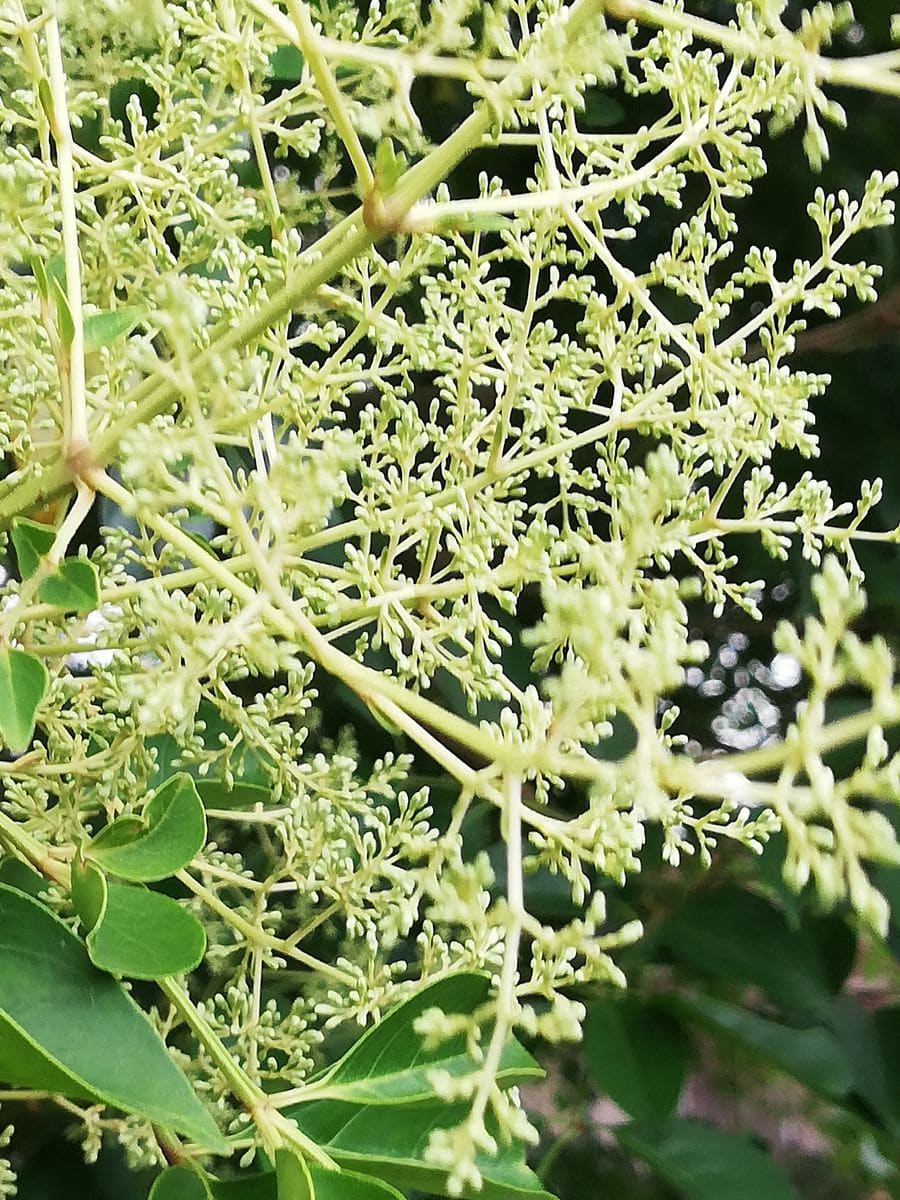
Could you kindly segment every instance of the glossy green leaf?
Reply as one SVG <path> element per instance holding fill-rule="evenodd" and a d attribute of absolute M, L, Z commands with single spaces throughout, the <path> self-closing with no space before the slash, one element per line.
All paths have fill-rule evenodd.
<path fill-rule="evenodd" d="M 24 580 L 30 578 L 37 570 L 42 559 L 52 548 L 56 535 L 53 529 L 27 518 L 17 517 L 12 521 L 11 540 L 15 551 L 20 577 Z"/>
<path fill-rule="evenodd" d="M 0 883 L 4 883 L 31 896 L 37 897 L 44 893 L 48 885 L 47 880 L 26 863 L 12 856 L 7 856 L 0 859 Z"/>
<path fill-rule="evenodd" d="M 27 749 L 33 739 L 37 712 L 49 686 L 49 677 L 43 662 L 38 658 L 22 650 L 0 647 L 0 742 L 13 752 L 18 753 Z"/>
<path fill-rule="evenodd" d="M 597 1002 L 589 1007 L 584 1029 L 584 1053 L 588 1072 L 596 1086 L 626 1112 L 637 1120 L 657 1120 L 667 1116 L 675 1109 L 687 1069 L 688 1045 L 680 1024 L 664 1012 L 629 997 L 619 1000 Z"/>
<path fill-rule="evenodd" d="M 430 1098 L 435 1094 L 427 1076 L 432 1070 L 439 1069 L 457 1077 L 472 1073 L 478 1067 L 468 1052 L 464 1034 L 453 1038 L 432 1049 L 427 1049 L 413 1026 L 418 1017 L 429 1009 L 438 1008 L 448 1013 L 472 1013 L 488 1000 L 491 984 L 486 976 L 474 973 L 459 973 L 425 987 L 386 1015 L 354 1044 L 350 1049 L 318 1082 L 317 1089 L 329 1098 L 376 1105 L 403 1103 Z M 541 1078 L 543 1073 L 535 1061 L 519 1043 L 510 1037 L 505 1046 L 498 1070 L 499 1083 L 510 1085 Z"/>
<path fill-rule="evenodd" d="M 93 564 L 84 559 L 63 559 L 52 573 L 42 580 L 37 589 L 38 598 L 43 602 L 65 611 L 83 614 L 93 611 L 99 605 L 99 586 L 97 572 Z"/>
<path fill-rule="evenodd" d="M 122 878 L 137 882 L 160 880 L 172 874 L 188 863 L 202 847 L 206 839 L 205 813 L 193 780 L 185 773 L 180 773 L 168 779 L 152 797 L 145 810 L 146 830 L 131 840 L 117 841 L 118 834 L 99 835 L 88 847 L 87 853 L 109 872 Z"/>
<path fill-rule="evenodd" d="M 396 1189 L 382 1181 L 371 1176 L 348 1170 L 337 1172 L 325 1170 L 310 1163 L 309 1170 L 313 1185 L 315 1200 L 403 1200 L 403 1196 Z"/>
<path fill-rule="evenodd" d="M 0 1076 L 12 1086 L 45 1088 L 74 1098 L 106 1103 L 119 1109 L 141 1115 L 221 1154 L 227 1147 L 213 1121 L 169 1055 L 157 1033 L 123 987 L 91 964 L 84 945 L 57 917 L 32 898 L 6 885 L 0 885 Z"/>
<path fill-rule="evenodd" d="M 39 583 L 37 594 L 41 601 L 66 611 L 85 613 L 97 608 L 99 600 L 99 585 L 95 567 L 85 560 L 73 558 L 64 560 Z M 11 539 L 15 550 L 19 572 L 23 580 L 33 576 L 52 547 L 56 536 L 53 529 L 26 518 L 16 518 L 12 525 Z"/>
<path fill-rule="evenodd" d="M 778 1164 L 744 1136 L 726 1132 L 694 1121 L 671 1120 L 660 1126 L 643 1127 L 628 1124 L 615 1129 L 616 1137 L 627 1151 L 643 1160 L 685 1200 L 770 1200 L 798 1200 L 795 1190 Z"/>
<path fill-rule="evenodd" d="M 308 1165 L 304 1158 L 285 1147 L 275 1153 L 275 1167 L 277 1200 L 315 1200 L 315 1193 Z"/>
<path fill-rule="evenodd" d="M 413 1190 L 432 1195 L 449 1195 L 446 1188 L 447 1172 L 424 1159 L 432 1131 L 452 1127 L 468 1118 L 469 1106 L 465 1103 L 429 1103 L 404 1105 L 388 1111 L 380 1107 L 325 1100 L 297 1106 L 288 1113 L 305 1133 L 325 1149 L 340 1166 L 377 1177 L 405 1193 Z M 552 1200 L 539 1179 L 526 1165 L 523 1150 L 517 1143 L 505 1146 L 501 1143 L 497 1156 L 479 1155 L 476 1161 L 484 1184 L 479 1192 L 466 1185 L 461 1194 L 464 1200 Z"/>
<path fill-rule="evenodd" d="M 128 845 L 147 831 L 147 823 L 140 817 L 129 815 L 116 819 L 99 831 L 91 841 L 90 848 L 92 853 L 103 846 L 107 849 Z"/>
<path fill-rule="evenodd" d="M 138 979 L 156 979 L 193 970 L 202 959 L 206 946 L 205 931 L 195 917 L 173 899 L 142 887 L 108 882 L 106 903 L 101 915 L 86 937 L 88 952 L 95 966 L 110 973 Z"/>
<path fill-rule="evenodd" d="M 89 933 L 104 916 L 108 898 L 107 881 L 102 872 L 91 862 L 76 858 L 72 863 L 70 892 L 73 905 L 83 928 Z"/>
<path fill-rule="evenodd" d="M 200 1174 L 189 1167 L 175 1166 L 166 1170 L 155 1179 L 148 1196 L 147 1200 L 212 1200 L 212 1192 L 204 1179 Z"/>
<path fill-rule="evenodd" d="M 127 306 L 115 310 L 94 314 L 84 319 L 84 347 L 86 353 L 91 353 L 104 346 L 109 344 L 130 331 L 145 315 L 144 310 L 137 306 Z"/>
<path fill-rule="evenodd" d="M 811 1088 L 829 1097 L 840 1098 L 849 1092 L 853 1083 L 852 1070 L 845 1054 L 833 1034 L 821 1026 L 791 1028 L 734 1005 L 706 996 L 680 996 L 672 999 L 672 1006 L 713 1033 L 727 1038 L 754 1056 L 763 1058 Z"/>
<path fill-rule="evenodd" d="M 314 1200 L 403 1200 L 402 1194 L 385 1182 L 370 1175 L 348 1170 L 337 1172 L 324 1170 L 310 1163 L 306 1167 Z M 232 1181 L 210 1181 L 212 1196 L 217 1200 L 284 1200 L 284 1196 L 292 1196 L 291 1192 L 281 1193 L 282 1177 L 286 1187 L 290 1177 L 271 1172 Z M 281 1150 L 276 1159 L 289 1153 Z"/>

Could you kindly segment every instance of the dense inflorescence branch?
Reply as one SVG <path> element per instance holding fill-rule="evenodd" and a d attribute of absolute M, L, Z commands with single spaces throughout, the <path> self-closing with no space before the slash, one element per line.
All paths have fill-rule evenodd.
<path fill-rule="evenodd" d="M 776 475 L 780 452 L 815 458 L 814 405 L 829 380 L 790 365 L 810 312 L 837 318 L 848 296 L 872 302 L 881 268 L 857 259 L 853 239 L 893 223 L 896 174 L 874 174 L 855 197 L 813 189 L 807 210 L 816 252 L 787 265 L 767 246 L 736 252 L 737 204 L 765 171 L 759 132 L 803 121 L 813 166 L 828 152 L 822 122 L 842 120 L 831 85 L 900 93 L 897 54 L 845 60 L 823 54 L 848 13 L 820 4 L 791 32 L 779 3 L 743 4 L 727 26 L 653 0 L 523 0 L 311 9 L 301 0 L 201 0 L 163 5 L 33 5 L 1 3 L 0 342 L 8 386 L 0 417 L 0 518 L 9 554 L 0 615 L 0 667 L 19 690 L 15 706 L 0 699 L 0 741 L 18 755 L 0 763 L 0 846 L 50 882 L 49 905 L 99 955 L 103 916 L 84 916 L 90 847 L 106 828 L 137 830 L 173 772 L 185 772 L 203 795 L 205 835 L 167 875 L 206 937 L 204 999 L 163 972 L 169 1009 L 153 1017 L 163 1037 L 194 1038 L 183 1064 L 239 1150 L 295 1151 L 322 1170 L 336 1164 L 300 1127 L 333 1029 L 370 1026 L 424 984 L 482 971 L 494 980 L 491 998 L 467 1014 L 430 1008 L 415 1021 L 424 1046 L 464 1037 L 472 1070 L 430 1073 L 428 1087 L 460 1120 L 432 1129 L 429 1154 L 452 1193 L 479 1187 L 486 1158 L 533 1134 L 501 1067 L 515 1031 L 559 1041 L 579 1038 L 581 985 L 625 983 L 614 953 L 641 935 L 637 922 L 606 929 L 605 887 L 638 870 L 649 824 L 661 826 L 666 862 L 711 858 L 723 838 L 758 852 L 776 829 L 786 834 L 788 878 L 883 929 L 887 912 L 868 867 L 900 856 L 881 804 L 897 801 L 899 768 L 883 730 L 900 722 L 900 694 L 888 648 L 849 629 L 863 602 L 857 542 L 899 539 L 866 523 L 882 492 L 875 479 L 851 502 L 809 472 L 791 487 Z M 758 612 L 758 587 L 740 573 L 737 545 L 750 534 L 776 559 L 796 546 L 817 569 L 817 616 L 777 632 L 777 649 L 802 667 L 809 694 L 780 743 L 702 762 L 686 754 L 669 697 L 709 652 L 691 633 L 691 604 Z M 350 732 L 325 739 L 317 715 L 334 680 L 417 753 L 372 757 Z M 527 910 L 522 878 L 539 869 L 562 876 L 578 916 L 551 928 Z M 614 88 L 626 106 L 652 97 L 656 118 L 626 132 L 597 130 L 584 116 L 588 100 Z M 426 80 L 459 84 L 454 130 L 437 139 L 412 86 Z M 468 855 L 464 827 L 481 805 L 502 823 L 505 881 L 485 855 Z M 172 1144 L 137 1117 L 108 1119 L 136 1163 L 160 1160 Z M 848 686 L 868 697 L 864 712 L 832 722 L 828 703 Z M 838 780 L 824 761 L 833 748 L 862 743 L 855 770 Z M 98 544 L 75 553 L 74 539 L 90 506 L 102 516 Z M 498 161 L 466 193 L 457 169 L 475 149 L 486 163 Z M 581 810 L 562 816 L 553 799 L 569 783 L 581 789 Z M 502 150 L 522 151 L 525 182 L 502 177 Z M 539 594 L 540 620 L 523 635 L 516 611 Z M 634 732 L 633 750 L 608 754 L 616 721 Z M 442 771 L 437 789 L 417 779 L 423 759 Z"/>

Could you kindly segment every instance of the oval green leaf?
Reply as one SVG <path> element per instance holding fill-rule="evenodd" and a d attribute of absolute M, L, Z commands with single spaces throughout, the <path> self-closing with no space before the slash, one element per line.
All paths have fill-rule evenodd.
<path fill-rule="evenodd" d="M 108 882 L 106 903 L 101 916 L 87 936 L 88 953 L 95 966 L 110 973 L 138 979 L 157 979 L 193 970 L 202 959 L 206 945 L 205 932 L 196 918 L 174 900 L 144 888 Z"/>
<path fill-rule="evenodd" d="M 4 883 L 18 890 L 34 897 L 38 897 L 45 892 L 48 886 L 48 881 L 25 862 L 11 856 L 7 856 L 0 859 L 0 883 Z"/>
<path fill-rule="evenodd" d="M 730 1133 L 693 1121 L 672 1119 L 663 1126 L 653 1125 L 645 1129 L 630 1125 L 618 1127 L 615 1132 L 620 1144 L 629 1152 L 641 1158 L 685 1200 L 776 1200 L 798 1200 L 797 1193 L 779 1165 L 743 1135 Z"/>
<path fill-rule="evenodd" d="M 99 584 L 96 569 L 93 564 L 82 559 L 64 559 L 52 574 L 43 579 L 38 587 L 37 594 L 41 601 L 64 611 L 82 614 L 93 611 L 99 605 Z"/>
<path fill-rule="evenodd" d="M 316 1200 L 316 1194 L 314 1190 L 309 1168 L 304 1158 L 286 1148 L 282 1148 L 275 1152 L 276 1184 L 277 1200 Z"/>
<path fill-rule="evenodd" d="M 123 816 L 113 821 L 102 829 L 98 833 L 90 842 L 91 851 L 101 847 L 112 848 L 130 844 L 145 832 L 148 824 L 141 818 L 136 816 Z"/>
<path fill-rule="evenodd" d="M 212 1200 L 212 1193 L 203 1177 L 191 1168 L 183 1166 L 175 1166 L 166 1170 L 155 1179 L 148 1196 L 148 1200 Z"/>
<path fill-rule="evenodd" d="M 427 1100 L 435 1095 L 428 1078 L 432 1070 L 439 1069 L 457 1077 L 477 1071 L 478 1065 L 467 1051 L 465 1035 L 454 1037 L 428 1050 L 413 1026 L 418 1017 L 429 1009 L 437 1008 L 447 1013 L 473 1013 L 487 1001 L 490 993 L 490 979 L 478 973 L 459 973 L 425 987 L 390 1012 L 357 1041 L 320 1081 L 317 1090 L 329 1098 L 378 1105 Z M 508 1086 L 541 1078 L 544 1072 L 516 1039 L 509 1038 L 504 1048 L 498 1071 L 498 1082 Z"/>
<path fill-rule="evenodd" d="M 750 985 L 760 988 L 787 1013 L 805 1012 L 823 1015 L 830 1005 L 832 991 L 826 970 L 812 940 L 791 928 L 783 914 L 765 899 L 744 889 L 726 886 L 688 901 L 671 916 L 660 929 L 660 939 L 678 961 L 688 966 L 704 977 L 712 976 L 743 986 Z"/>
<path fill-rule="evenodd" d="M 310 1164 L 309 1169 L 314 1191 L 315 1200 L 404 1200 L 402 1194 L 386 1183 L 369 1175 L 347 1170 L 339 1172 L 331 1171 Z"/>
<path fill-rule="evenodd" d="M 410 1191 L 447 1196 L 447 1172 L 424 1158 L 432 1131 L 454 1127 L 469 1117 L 469 1105 L 465 1102 L 412 1104 L 401 1106 L 387 1114 L 383 1108 L 324 1100 L 301 1105 L 286 1111 L 303 1131 L 319 1145 L 342 1167 L 376 1177 L 405 1193 Z M 498 1136 L 498 1153 L 493 1156 L 479 1154 L 475 1161 L 482 1178 L 482 1186 L 479 1191 L 466 1184 L 460 1194 L 463 1200 L 554 1200 L 543 1188 L 539 1178 L 526 1164 L 523 1149 L 519 1143 L 504 1144 Z M 498 1133 L 490 1117 L 486 1123 L 493 1136 Z"/>
<path fill-rule="evenodd" d="M 74 908 L 84 929 L 90 932 L 104 916 L 108 897 L 107 881 L 102 872 L 93 864 L 77 857 L 72 863 L 70 893 Z"/>
<path fill-rule="evenodd" d="M 13 1086 L 42 1088 L 75 1098 L 105 1103 L 126 1112 L 135 1113 L 203 1145 L 212 1152 L 223 1153 L 228 1149 L 213 1121 L 174 1062 L 153 1027 L 121 985 L 92 966 L 84 946 L 57 917 L 32 898 L 6 885 L 0 885 L 0 1077 Z"/>
<path fill-rule="evenodd" d="M 12 521 L 11 540 L 15 551 L 20 577 L 24 580 L 30 578 L 37 570 L 42 559 L 52 548 L 56 535 L 53 529 L 27 518 L 18 517 Z"/>
<path fill-rule="evenodd" d="M 151 799 L 145 811 L 146 831 L 129 841 L 119 843 L 114 835 L 100 835 L 90 845 L 87 852 L 110 873 L 134 882 L 148 882 L 165 878 L 187 864 L 202 847 L 206 839 L 205 813 L 193 780 L 187 773 L 180 773 L 167 780 Z"/>
<path fill-rule="evenodd" d="M 670 1016 L 630 997 L 622 999 L 596 1002 L 589 1008 L 584 1029 L 584 1052 L 588 1072 L 596 1086 L 628 1114 L 638 1120 L 658 1120 L 670 1115 L 677 1103 L 687 1068 L 688 1046 L 681 1026 Z"/>
<path fill-rule="evenodd" d="M 197 790 L 205 809 L 236 809 L 251 810 L 258 804 L 265 805 L 271 798 L 271 789 L 261 784 L 236 781 L 230 789 L 222 779 L 196 779 Z"/>
<path fill-rule="evenodd" d="M 832 1032 L 819 1025 L 803 1028 L 789 1027 L 732 1004 L 707 996 L 685 996 L 671 997 L 671 1006 L 715 1034 L 741 1047 L 756 1059 L 761 1058 L 771 1063 L 807 1086 L 827 1097 L 838 1099 L 846 1095 L 853 1086 L 853 1071 L 847 1056 Z"/>
<path fill-rule="evenodd" d="M 49 676 L 41 660 L 30 654 L 17 649 L 0 648 L 0 741 L 12 752 L 19 753 L 27 749 L 33 738 L 37 712 L 49 686 Z"/>

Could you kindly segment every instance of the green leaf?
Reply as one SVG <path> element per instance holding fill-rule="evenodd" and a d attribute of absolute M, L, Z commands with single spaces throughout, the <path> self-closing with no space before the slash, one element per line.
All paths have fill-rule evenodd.
<path fill-rule="evenodd" d="M 341 1166 L 375 1176 L 404 1193 L 415 1190 L 430 1195 L 448 1195 L 446 1188 L 447 1172 L 424 1159 L 433 1130 L 450 1128 L 467 1120 L 470 1108 L 466 1102 L 456 1103 L 409 1104 L 392 1110 L 389 1116 L 382 1107 L 355 1105 L 337 1101 L 317 1101 L 295 1107 L 287 1112 L 302 1130 L 318 1144 Z M 502 1138 L 497 1156 L 480 1155 L 475 1159 L 483 1181 L 480 1192 L 466 1185 L 461 1194 L 464 1200 L 552 1200 L 539 1179 L 526 1165 L 520 1144 L 502 1145 Z"/>
<path fill-rule="evenodd" d="M 22 580 L 28 579 L 38 570 L 41 560 L 52 548 L 56 535 L 54 530 L 27 518 L 17 517 L 12 522 L 11 538 L 15 552 L 20 576 Z"/>
<path fill-rule="evenodd" d="M 891 1128 L 895 1130 L 900 1128 L 900 1074 L 897 1069 L 900 1059 L 900 1005 L 887 1008 L 883 1008 L 872 1014 L 872 1021 L 875 1037 L 880 1050 L 881 1061 L 886 1065 L 885 1113 Z"/>
<path fill-rule="evenodd" d="M 779 1166 L 744 1136 L 723 1131 L 697 1122 L 673 1119 L 660 1126 L 641 1127 L 632 1125 L 619 1126 L 615 1131 L 617 1139 L 627 1151 L 641 1158 L 686 1200 L 791 1200 L 798 1200 L 795 1190 Z"/>
<path fill-rule="evenodd" d="M 164 1171 L 155 1179 L 148 1196 L 148 1200 L 212 1200 L 213 1194 L 203 1177 L 196 1171 L 186 1166 L 175 1166 Z"/>
<path fill-rule="evenodd" d="M 277 1200 L 277 1185 L 274 1171 L 251 1175 L 239 1179 L 223 1181 L 211 1179 L 210 1186 L 214 1200 Z"/>
<path fill-rule="evenodd" d="M 65 293 L 67 285 L 67 279 L 64 254 L 61 252 L 52 256 L 47 261 L 45 265 L 45 272 L 48 282 L 52 284 L 55 279 Z"/>
<path fill-rule="evenodd" d="M 219 1154 L 228 1148 L 212 1120 L 173 1061 L 154 1028 L 121 985 L 92 966 L 83 944 L 57 917 L 32 898 L 10 887 L 0 884 L 0 1078 L 12 1086 L 45 1088 L 73 1098 L 105 1103 L 167 1127 Z"/>
<path fill-rule="evenodd" d="M 853 1086 L 852 1070 L 845 1054 L 833 1034 L 823 1027 L 791 1028 L 731 1004 L 705 996 L 680 996 L 671 998 L 671 1005 L 709 1030 L 739 1045 L 755 1057 L 762 1057 L 809 1087 L 826 1096 L 837 1098 L 845 1096 Z"/>
<path fill-rule="evenodd" d="M 407 161 L 405 153 L 396 150 L 392 139 L 386 136 L 377 143 L 375 155 L 375 174 L 377 186 L 380 192 L 386 193 L 391 191 L 406 169 Z"/>
<path fill-rule="evenodd" d="M 83 614 L 95 610 L 99 603 L 99 585 L 96 569 L 93 564 L 82 559 L 63 559 L 54 572 L 41 581 L 37 590 L 38 597 L 43 602 L 63 610 Z"/>
<path fill-rule="evenodd" d="M 589 87 L 584 91 L 582 112 L 579 121 L 579 126 L 585 129 L 603 129 L 613 125 L 625 118 L 625 110 L 621 103 L 607 93 L 596 87 Z"/>
<path fill-rule="evenodd" d="M 18 890 L 34 897 L 39 896 L 45 892 L 48 885 L 47 880 L 27 864 L 12 856 L 7 856 L 0 859 L 0 883 L 4 883 Z"/>
<path fill-rule="evenodd" d="M 35 279 L 39 294 L 44 301 L 49 300 L 49 284 L 46 269 L 43 261 L 39 256 L 35 256 L 31 261 L 32 272 Z"/>
<path fill-rule="evenodd" d="M 99 831 L 97 835 L 91 840 L 90 845 L 92 851 L 102 847 L 108 848 L 119 847 L 129 844 L 146 831 L 148 823 L 139 817 L 131 815 L 116 819 Z"/>
<path fill-rule="evenodd" d="M 23 752 L 30 744 L 34 734 L 37 712 L 46 694 L 49 684 L 49 677 L 46 668 L 40 659 L 24 651 L 0 647 L 0 740 L 13 753 Z"/>
<path fill-rule="evenodd" d="M 87 937 L 88 953 L 95 966 L 110 973 L 138 979 L 156 979 L 193 970 L 202 960 L 206 945 L 205 931 L 197 919 L 173 899 L 142 887 L 108 882 L 105 907 Z"/>
<path fill-rule="evenodd" d="M 790 928 L 782 913 L 761 897 L 739 888 L 723 887 L 711 893 L 705 893 L 682 906 L 660 931 L 660 937 L 676 958 L 704 977 L 717 977 L 733 983 L 759 987 L 788 1012 L 804 1011 L 821 1014 L 827 1011 L 832 997 L 828 974 L 812 940 Z"/>
<path fill-rule="evenodd" d="M 49 81 L 44 75 L 38 79 L 37 90 L 39 101 L 47 119 L 53 129 L 57 128 L 56 127 L 52 96 Z"/>
<path fill-rule="evenodd" d="M 196 788 L 205 809 L 252 809 L 258 804 L 265 804 L 271 796 L 271 789 L 260 784 L 237 782 L 229 789 L 222 779 L 196 779 Z"/>
<path fill-rule="evenodd" d="M 71 886 L 70 893 L 74 908 L 84 929 L 90 932 L 103 917 L 108 902 L 108 888 L 105 876 L 94 864 L 76 857 L 71 866 Z"/>
<path fill-rule="evenodd" d="M 315 1193 L 308 1165 L 302 1157 L 287 1148 L 281 1148 L 275 1154 L 277 1200 L 315 1200 Z"/>
<path fill-rule="evenodd" d="M 184 772 L 169 778 L 152 797 L 145 810 L 146 832 L 128 841 L 118 840 L 126 831 L 120 828 L 116 834 L 99 835 L 89 846 L 86 852 L 109 872 L 122 878 L 137 882 L 160 880 L 172 874 L 188 863 L 202 847 L 206 839 L 205 813 L 193 780 Z"/>
<path fill-rule="evenodd" d="M 435 229 L 439 231 L 474 232 L 496 232 L 511 227 L 515 223 L 513 219 L 499 213 L 483 212 L 473 212 L 456 215 L 451 215 L 438 219 L 435 223 Z"/>
<path fill-rule="evenodd" d="M 669 1115 L 677 1104 L 686 1072 L 688 1045 L 681 1026 L 667 1014 L 627 996 L 624 1000 L 597 1001 L 589 1008 L 584 1029 L 584 1049 L 586 1065 L 593 1082 L 621 1108 L 637 1120 L 659 1120 Z"/>
<path fill-rule="evenodd" d="M 278 48 L 271 56 L 269 62 L 269 76 L 272 80 L 284 82 L 297 82 L 301 78 L 303 63 L 303 58 L 298 48 L 292 45 L 285 45 Z"/>
<path fill-rule="evenodd" d="M 201 738 L 204 750 L 218 752 L 223 745 L 228 745 L 227 767 L 236 784 L 255 784 L 270 790 L 270 777 L 262 759 L 253 746 L 249 745 L 235 727 L 224 720 L 218 710 L 204 699 L 198 707 L 198 721 L 194 733 Z M 181 770 L 192 776 L 197 783 L 201 780 L 199 764 L 195 763 L 173 766 L 182 749 L 174 738 L 167 733 L 148 738 L 147 745 L 156 751 L 157 766 L 151 781 L 154 786 L 160 786 L 174 770 Z M 210 784 L 218 782 L 226 772 L 226 763 L 217 761 L 202 779 Z"/>
<path fill-rule="evenodd" d="M 852 997 L 843 994 L 834 1001 L 830 1023 L 846 1055 L 854 1076 L 854 1092 L 864 1100 L 870 1114 L 874 1114 L 883 1128 L 895 1138 L 900 1137 L 900 1082 L 896 1066 L 898 1009 L 886 1009 L 876 1015 L 867 1011 Z"/>
<path fill-rule="evenodd" d="M 315 1200 L 403 1200 L 401 1193 L 389 1185 L 371 1176 L 347 1170 L 339 1172 L 328 1171 L 310 1163 L 309 1170 L 313 1184 Z"/>
<path fill-rule="evenodd" d="M 101 347 L 109 344 L 130 331 L 145 315 L 145 310 L 137 306 L 127 306 L 114 310 L 94 314 L 84 319 L 84 348 L 86 353 L 94 352 Z"/>
<path fill-rule="evenodd" d="M 95 567 L 84 559 L 65 559 L 39 584 L 37 594 L 41 601 L 63 610 L 83 613 L 92 611 L 99 604 L 99 585 Z M 11 538 L 15 551 L 20 575 L 23 580 L 31 578 L 36 572 L 53 545 L 56 535 L 54 530 L 29 519 L 20 517 L 13 520 Z"/>
<path fill-rule="evenodd" d="M 350 1049 L 317 1083 L 317 1090 L 329 1098 L 376 1105 L 407 1103 L 433 1097 L 434 1092 L 427 1075 L 436 1068 L 456 1077 L 467 1075 L 479 1068 L 467 1050 L 465 1035 L 459 1035 L 432 1049 L 426 1049 L 414 1026 L 416 1019 L 428 1009 L 438 1008 L 447 1013 L 473 1013 L 488 1000 L 490 989 L 489 977 L 476 973 L 458 973 L 425 987 L 385 1016 L 355 1043 Z M 510 1038 L 504 1048 L 498 1071 L 498 1081 L 507 1086 L 541 1078 L 543 1073 L 535 1061 L 515 1039 Z"/>
<path fill-rule="evenodd" d="M 74 336 L 74 322 L 65 289 L 65 285 L 55 276 L 50 281 L 50 291 L 56 312 L 57 324 L 62 343 L 67 349 L 71 346 Z"/>
<path fill-rule="evenodd" d="M 310 1163 L 304 1165 L 306 1169 L 304 1180 L 308 1180 L 312 1190 L 308 1194 L 316 1200 L 403 1200 L 402 1194 L 388 1184 L 372 1176 L 348 1170 L 338 1172 L 327 1171 Z M 306 1197 L 306 1192 L 281 1191 L 282 1187 L 290 1185 L 290 1176 L 271 1172 L 232 1181 L 210 1181 L 211 1191 L 215 1200 L 283 1200 L 287 1197 Z M 280 1163 L 293 1156 L 287 1151 L 278 1151 L 275 1162 Z M 158 1200 L 151 1192 L 151 1200 Z M 181 1200 L 173 1196 L 171 1200 Z"/>

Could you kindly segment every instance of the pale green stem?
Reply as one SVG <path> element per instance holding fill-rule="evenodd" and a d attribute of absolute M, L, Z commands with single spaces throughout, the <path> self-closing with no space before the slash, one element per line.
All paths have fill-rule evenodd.
<path fill-rule="evenodd" d="M 7 36 L 18 37 L 21 42 L 35 91 L 36 111 L 36 120 L 41 148 L 42 161 L 49 166 L 51 162 L 49 119 L 40 100 L 40 82 L 46 78 L 38 49 L 34 31 L 42 17 L 30 23 L 21 0 L 16 0 L 15 9 L 18 19 L 8 27 Z"/>
<path fill-rule="evenodd" d="M 256 1086 L 231 1056 L 214 1030 L 192 1002 L 186 990 L 170 976 L 157 981 L 158 986 L 210 1056 L 228 1083 L 233 1094 L 251 1116 L 268 1148 L 278 1148 L 282 1140 L 291 1142 L 303 1153 L 327 1169 L 336 1169 L 336 1165 L 326 1152 L 298 1129 L 295 1124 L 282 1116 L 270 1104 L 269 1097 Z"/>
<path fill-rule="evenodd" d="M 284 940 L 267 933 L 261 926 L 248 921 L 223 901 L 213 892 L 194 879 L 188 871 L 181 870 L 174 876 L 226 923 L 242 935 L 251 947 L 265 947 L 274 953 L 292 958 L 310 970 L 345 985 L 355 984 L 356 980 L 354 976 L 329 963 L 316 958 Z"/>
<path fill-rule="evenodd" d="M 673 791 L 687 790 L 696 795 L 713 796 L 720 795 L 723 786 L 733 787 L 734 774 L 756 775 L 778 770 L 795 751 L 783 741 L 756 749 L 720 756 L 702 763 L 693 763 L 686 760 L 670 760 L 660 771 L 661 782 Z M 821 755 L 848 744 L 863 741 L 873 728 L 900 723 L 900 685 L 871 708 L 823 726 L 816 747 Z"/>
<path fill-rule="evenodd" d="M 70 882 L 70 873 L 68 867 L 58 862 L 47 853 L 47 848 L 4 813 L 0 811 L 0 842 L 9 852 L 31 864 L 41 875 L 52 880 L 67 890 Z"/>
<path fill-rule="evenodd" d="M 319 44 L 319 36 L 313 24 L 309 10 L 304 0 L 285 0 L 295 28 L 291 39 L 300 51 L 309 67 L 321 95 L 325 101 L 339 137 L 343 143 L 356 173 L 361 196 L 365 197 L 373 188 L 375 181 L 367 156 L 353 124 L 346 104 Z M 252 6 L 255 0 L 249 0 Z"/>
<path fill-rule="evenodd" d="M 506 895 L 508 914 L 503 960 L 494 1008 L 496 1019 L 483 1063 L 479 1071 L 479 1082 L 467 1121 L 474 1134 L 483 1128 L 486 1110 L 494 1091 L 504 1047 L 511 1032 L 518 1009 L 517 989 L 519 952 L 525 916 L 522 852 L 522 776 L 510 773 L 504 780 L 504 797 L 503 828 L 507 864 Z"/>
<path fill-rule="evenodd" d="M 756 35 L 732 25 L 725 25 L 652 0 L 607 0 L 603 6 L 608 15 L 620 21 L 634 20 L 667 29 L 689 32 L 704 41 L 720 46 L 735 57 L 769 59 L 796 66 L 817 79 L 839 85 L 900 97 L 900 73 L 897 69 L 897 58 L 894 53 L 850 58 L 831 58 L 807 48 L 798 37 L 787 33 L 778 36 Z"/>
<path fill-rule="evenodd" d="M 46 22 L 45 31 L 48 59 L 48 76 L 53 106 L 52 117 L 52 133 L 56 143 L 63 245 L 66 276 L 66 294 L 73 325 L 73 336 L 66 355 L 68 370 L 68 403 L 64 412 L 63 455 L 65 460 L 73 459 L 88 447 L 88 430 L 82 301 L 81 264 L 78 241 L 72 134 L 69 119 L 65 75 L 57 20 L 54 14 Z"/>

